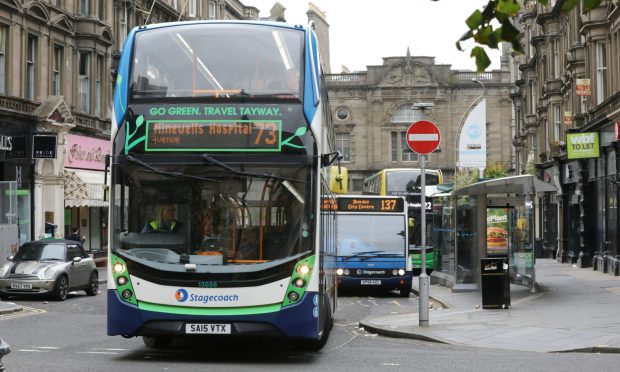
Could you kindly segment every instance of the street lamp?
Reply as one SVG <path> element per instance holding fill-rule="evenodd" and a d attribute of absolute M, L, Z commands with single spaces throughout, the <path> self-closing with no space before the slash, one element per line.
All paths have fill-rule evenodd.
<path fill-rule="evenodd" d="M 461 131 L 464 125 L 466 119 L 468 115 L 471 111 L 484 97 L 486 92 L 486 88 L 483 82 L 476 78 L 472 78 L 471 81 L 479 83 L 483 87 L 483 92 L 473 101 L 465 112 L 459 124 L 456 135 L 455 146 L 455 153 L 454 176 L 454 186 L 456 189 L 457 183 L 457 177 L 458 165 L 460 157 L 460 151 L 459 146 Z"/>

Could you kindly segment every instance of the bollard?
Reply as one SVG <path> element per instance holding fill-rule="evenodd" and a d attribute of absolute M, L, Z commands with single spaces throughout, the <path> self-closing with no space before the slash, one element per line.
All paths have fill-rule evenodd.
<path fill-rule="evenodd" d="M 10 353 L 10 345 L 6 343 L 0 338 L 0 372 L 4 372 L 6 370 L 5 369 L 2 362 L 2 358 L 9 353 Z"/>

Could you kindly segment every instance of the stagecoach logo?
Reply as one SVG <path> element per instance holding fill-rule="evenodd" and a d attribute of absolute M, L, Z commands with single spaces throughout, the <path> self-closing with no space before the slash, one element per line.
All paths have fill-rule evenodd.
<path fill-rule="evenodd" d="M 189 294 L 187 290 L 180 288 L 175 293 L 175 299 L 179 302 L 184 302 L 188 301 L 189 303 L 198 302 L 203 304 L 214 303 L 231 302 L 235 302 L 239 301 L 239 297 L 237 294 L 227 295 L 201 295 L 193 293 Z"/>
<path fill-rule="evenodd" d="M 362 272 L 363 275 L 385 275 L 385 270 L 370 270 L 364 269 Z"/>
<path fill-rule="evenodd" d="M 188 298 L 188 292 L 184 289 L 178 289 L 175 294 L 175 297 L 178 302 L 185 302 Z"/>

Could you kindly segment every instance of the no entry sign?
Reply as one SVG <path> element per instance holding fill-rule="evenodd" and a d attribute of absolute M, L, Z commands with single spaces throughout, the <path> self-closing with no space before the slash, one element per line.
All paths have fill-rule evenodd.
<path fill-rule="evenodd" d="M 411 124 L 407 131 L 406 136 L 407 144 L 412 151 L 418 154 L 423 154 L 423 155 L 431 153 L 436 150 L 440 143 L 440 132 L 438 127 L 430 121 L 422 120 L 423 121 L 418 121 Z"/>

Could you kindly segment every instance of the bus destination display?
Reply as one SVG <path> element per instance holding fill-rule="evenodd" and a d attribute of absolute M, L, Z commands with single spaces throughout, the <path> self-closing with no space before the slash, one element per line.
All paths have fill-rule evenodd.
<path fill-rule="evenodd" d="M 239 151 L 264 152 L 277 152 L 281 151 L 282 122 L 275 120 L 172 120 L 152 120 L 146 122 L 146 151 L 154 152 L 159 151 Z"/>
<path fill-rule="evenodd" d="M 339 197 L 336 200 L 335 210 L 342 212 L 404 212 L 404 201 L 400 198 L 375 198 L 353 197 Z M 324 199 L 323 204 L 323 209 L 330 207 L 329 209 L 334 209 L 334 203 L 326 203 Z"/>

